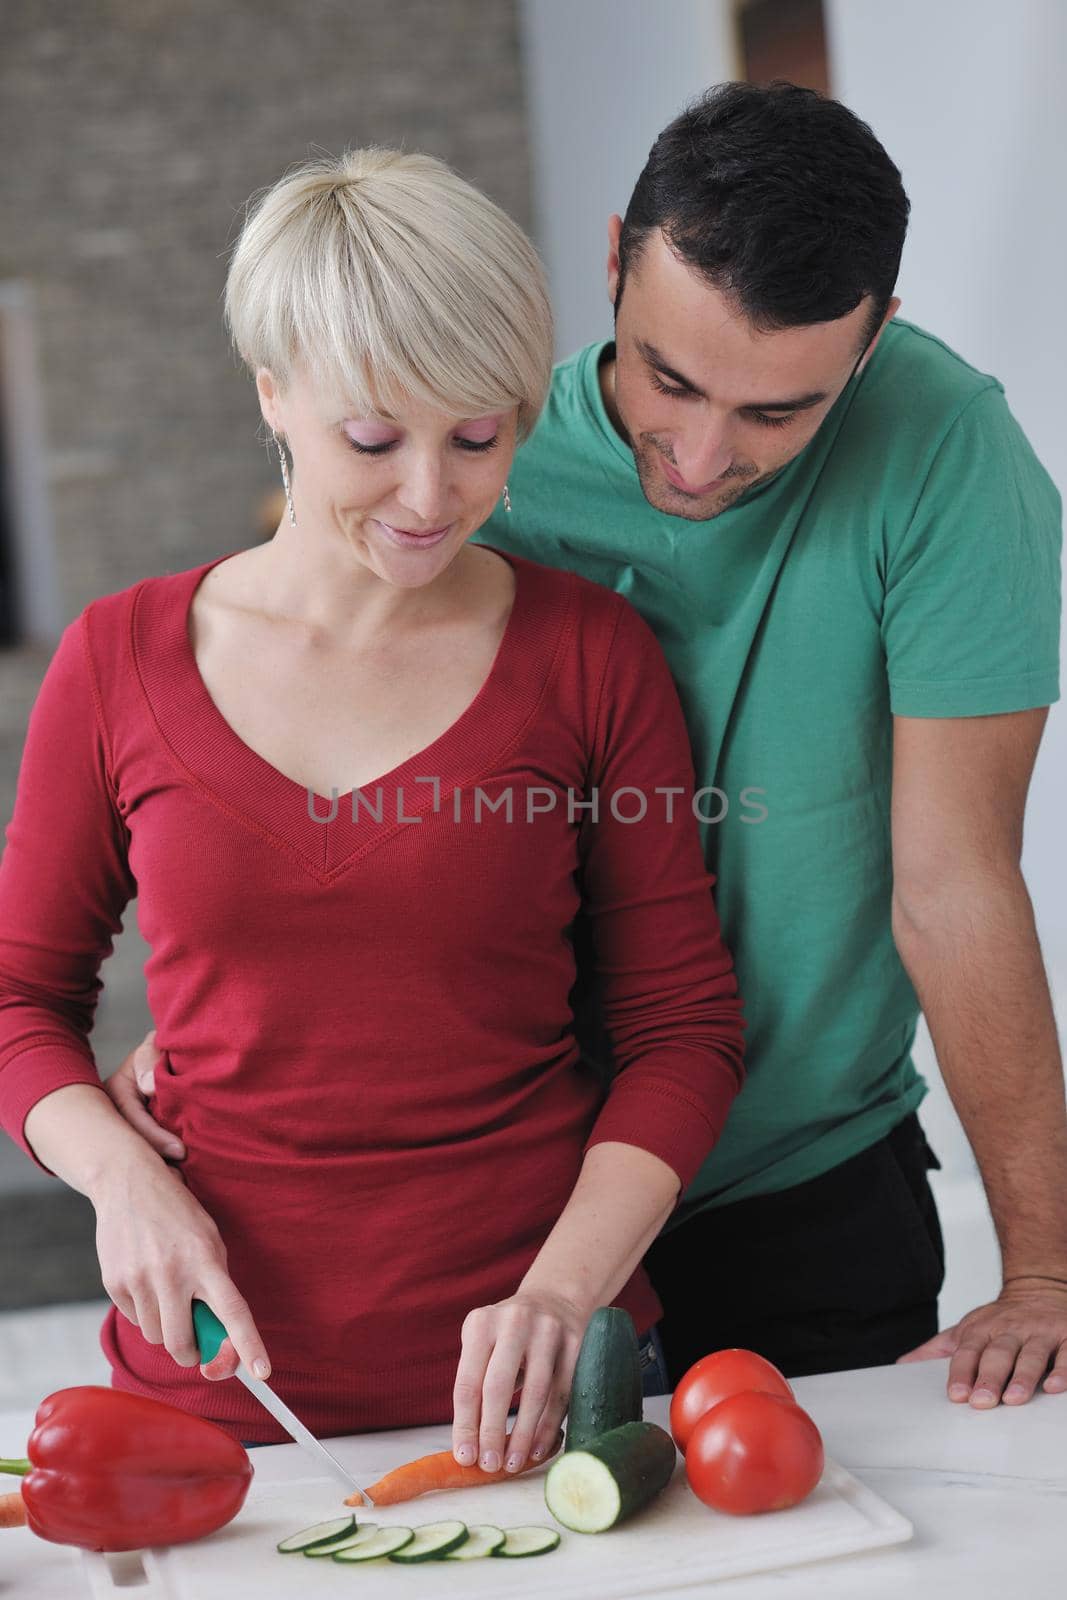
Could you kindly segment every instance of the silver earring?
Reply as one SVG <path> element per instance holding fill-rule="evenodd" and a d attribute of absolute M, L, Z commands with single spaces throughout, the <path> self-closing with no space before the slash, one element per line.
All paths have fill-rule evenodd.
<path fill-rule="evenodd" d="M 296 522 L 294 505 L 291 488 L 291 484 L 287 461 L 283 446 L 281 441 L 273 428 L 271 428 L 271 435 L 278 453 L 290 523 L 295 528 Z"/>
<path fill-rule="evenodd" d="M 510 514 L 512 510 L 512 505 L 508 485 L 505 483 L 503 490 L 503 503 L 505 512 Z"/>

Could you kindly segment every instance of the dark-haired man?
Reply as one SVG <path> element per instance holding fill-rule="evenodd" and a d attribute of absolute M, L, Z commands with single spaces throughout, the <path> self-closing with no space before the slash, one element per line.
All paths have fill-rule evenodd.
<path fill-rule="evenodd" d="M 665 1309 L 662 1327 L 672 1382 L 699 1356 L 723 1344 L 756 1347 L 792 1374 L 887 1363 L 907 1354 L 950 1355 L 949 1394 L 978 1406 L 1028 1399 L 1050 1366 L 1047 1390 L 1067 1389 L 1067 1118 L 1052 1010 L 1019 857 L 1025 796 L 1048 708 L 1058 696 L 1060 499 L 1009 410 L 1000 384 L 897 315 L 894 290 L 909 208 L 898 171 L 869 129 L 844 107 L 804 89 L 726 84 L 708 94 L 659 136 L 623 220 L 610 221 L 609 280 L 616 340 L 590 346 L 557 367 L 549 405 L 510 476 L 511 515 L 498 513 L 478 537 L 493 545 L 577 571 L 625 593 L 656 630 L 672 665 L 689 722 L 720 914 L 733 948 L 748 1017 L 748 1079 L 719 1144 L 646 1260 Z M 976 1155 L 1003 1249 L 1004 1291 L 935 1338 L 944 1254 L 926 1167 L 937 1164 L 914 1113 L 926 1089 L 910 1058 L 921 1000 L 950 1093 Z"/>

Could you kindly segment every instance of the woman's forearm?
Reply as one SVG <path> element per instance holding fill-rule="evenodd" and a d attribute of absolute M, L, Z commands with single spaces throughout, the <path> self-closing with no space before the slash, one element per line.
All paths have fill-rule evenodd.
<path fill-rule="evenodd" d="M 67 1085 L 44 1096 L 27 1113 L 24 1124 L 25 1139 L 40 1162 L 71 1187 L 92 1200 L 105 1182 L 113 1183 L 124 1174 L 149 1168 L 166 1169 L 166 1163 L 122 1117 L 101 1087 L 80 1083 Z"/>
<path fill-rule="evenodd" d="M 523 1280 L 519 1292 L 541 1290 L 564 1297 L 590 1315 L 598 1306 L 610 1304 L 627 1282 L 674 1209 L 681 1186 L 677 1174 L 660 1158 L 634 1145 L 605 1141 L 590 1148 L 569 1202 Z"/>
<path fill-rule="evenodd" d="M 217 1227 L 178 1174 L 123 1118 L 104 1091 L 81 1082 L 52 1091 L 33 1106 L 23 1122 L 26 1140 L 37 1157 L 59 1177 L 92 1200 L 97 1216 L 97 1250 L 104 1287 L 117 1307 L 150 1344 L 163 1345 L 180 1366 L 195 1366 L 200 1359 L 190 1309 L 193 1298 L 205 1299 L 224 1323 L 230 1338 L 204 1376 L 221 1379 L 231 1376 L 239 1360 L 259 1377 L 268 1377 L 271 1364 L 247 1303 L 227 1273 L 225 1247 Z"/>

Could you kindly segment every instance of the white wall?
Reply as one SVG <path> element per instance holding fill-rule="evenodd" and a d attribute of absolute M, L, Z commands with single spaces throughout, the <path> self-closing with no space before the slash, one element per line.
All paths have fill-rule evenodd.
<path fill-rule="evenodd" d="M 607 219 L 615 211 L 622 213 L 655 137 L 693 95 L 736 73 L 729 6 L 725 0 L 670 0 L 668 5 L 645 0 L 520 0 L 522 47 L 529 113 L 537 242 L 548 267 L 557 317 L 557 351 L 560 356 L 611 332 L 612 322 L 606 287 Z"/>
<path fill-rule="evenodd" d="M 899 284 L 903 315 L 930 329 L 971 362 L 1001 379 L 1011 407 L 1062 493 L 1067 493 L 1067 431 L 1064 427 L 1067 366 L 1062 304 L 1067 237 L 1067 104 L 1061 86 L 1067 71 L 1067 7 L 1062 0 L 935 0 L 827 0 L 833 92 L 869 123 L 901 169 L 913 210 Z M 925 1027 L 918 1042 L 917 1060 L 932 1089 L 921 1116 L 945 1170 L 934 1178 L 948 1246 L 949 1270 L 942 1302 L 942 1325 L 996 1290 L 1000 1258 L 972 1158 L 941 1081 Z M 1024 861 L 1062 1028 L 1067 1015 L 1067 712 L 1057 705 L 1049 718 L 1028 808 Z"/>
<path fill-rule="evenodd" d="M 971 362 L 1001 379 L 1011 406 L 1047 469 L 1067 498 L 1067 348 L 1063 309 L 1067 230 L 1067 10 L 1064 0 L 935 0 L 827 0 L 833 92 L 869 123 L 901 169 L 913 209 L 901 274 L 902 315 L 930 329 Z M 1050 715 L 1028 810 L 1024 863 L 1048 960 L 1056 969 L 1067 969 L 1067 712 L 1057 706 Z"/>

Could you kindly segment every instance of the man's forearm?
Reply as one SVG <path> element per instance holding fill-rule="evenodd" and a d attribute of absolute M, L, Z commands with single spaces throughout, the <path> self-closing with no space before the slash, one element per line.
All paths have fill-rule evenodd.
<path fill-rule="evenodd" d="M 676 1173 L 658 1157 L 635 1146 L 606 1141 L 590 1148 L 571 1198 L 520 1286 L 520 1290 L 542 1289 L 564 1297 L 590 1314 L 600 1305 L 610 1304 L 632 1275 L 646 1251 L 674 1209 L 680 1186 Z"/>
<path fill-rule="evenodd" d="M 942 886 L 935 900 L 915 915 L 894 905 L 894 935 L 928 1022 L 946 1087 L 974 1152 L 1000 1241 L 1005 1279 L 1035 1276 L 1067 1279 L 1067 1116 L 1063 1070 L 1053 1011 L 1028 892 L 1020 872 L 971 880 L 955 888 Z"/>

